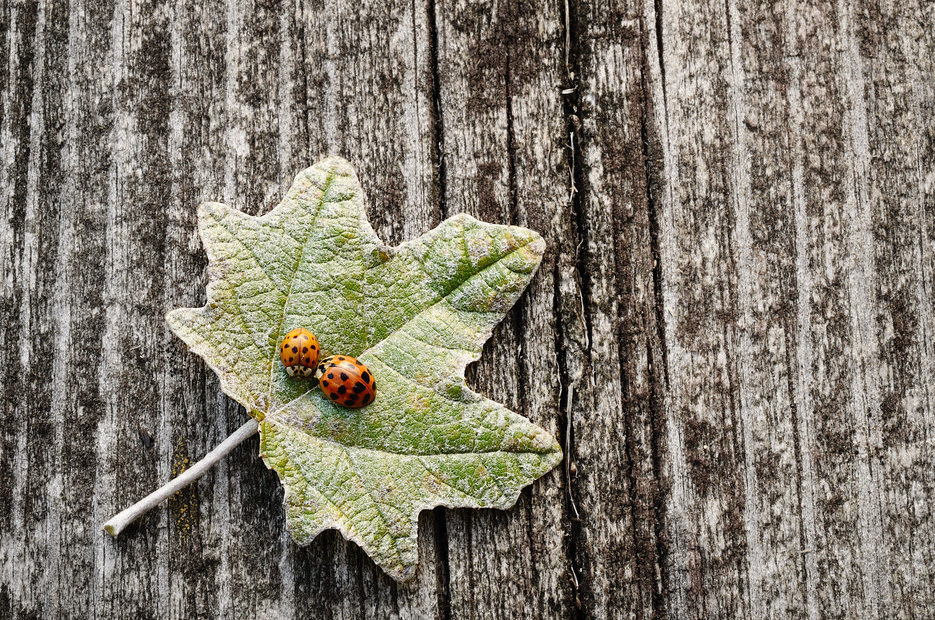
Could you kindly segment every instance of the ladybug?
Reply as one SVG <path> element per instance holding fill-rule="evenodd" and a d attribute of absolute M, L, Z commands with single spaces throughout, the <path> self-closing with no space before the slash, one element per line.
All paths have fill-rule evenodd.
<path fill-rule="evenodd" d="M 302 328 L 296 328 L 289 332 L 282 341 L 280 348 L 281 361 L 288 375 L 292 377 L 311 378 L 319 359 L 320 348 L 316 337 L 309 330 Z"/>
<path fill-rule="evenodd" d="M 353 408 L 363 407 L 374 400 L 376 388 L 376 384 L 372 374 L 367 367 L 353 357 L 342 355 L 327 357 L 319 363 L 316 375 L 323 393 L 331 400 L 346 407 Z"/>

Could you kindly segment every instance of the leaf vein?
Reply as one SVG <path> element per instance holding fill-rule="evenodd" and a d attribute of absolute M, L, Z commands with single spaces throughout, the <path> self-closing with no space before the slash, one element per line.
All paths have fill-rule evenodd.
<path fill-rule="evenodd" d="M 327 198 L 327 193 L 333 183 L 335 176 L 334 171 L 329 171 L 321 191 L 321 198 L 314 213 L 305 209 L 312 216 L 312 220 L 307 227 L 302 249 L 289 274 L 290 285 L 282 307 L 282 312 L 277 330 L 278 335 L 268 356 L 271 362 L 275 356 L 276 345 L 284 337 L 282 332 L 285 321 L 286 311 L 292 292 L 298 270 L 304 258 L 316 223 Z M 268 401 L 272 402 L 274 375 L 276 365 L 274 361 L 270 365 L 268 396 Z"/>

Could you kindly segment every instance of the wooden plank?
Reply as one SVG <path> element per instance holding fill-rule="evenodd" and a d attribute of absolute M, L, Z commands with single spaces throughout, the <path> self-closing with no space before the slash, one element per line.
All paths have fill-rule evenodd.
<path fill-rule="evenodd" d="M 392 9 L 379 2 L 360 3 L 331 2 L 318 11 L 302 8 L 304 37 L 294 52 L 304 57 L 306 108 L 308 140 L 307 161 L 313 162 L 327 155 L 342 155 L 354 163 L 370 202 L 368 213 L 375 229 L 386 242 L 394 245 L 416 237 L 441 222 L 436 181 L 435 127 L 430 28 L 427 2 Z"/>
<path fill-rule="evenodd" d="M 667 200 L 660 218 L 660 254 L 669 385 L 666 403 L 666 475 L 669 479 L 666 505 L 668 550 L 666 571 L 669 579 L 668 611 L 673 617 L 700 618 L 718 614 L 739 617 L 745 615 L 749 592 L 743 589 L 748 578 L 744 557 L 748 538 L 743 520 L 745 476 L 742 430 L 751 422 L 739 416 L 751 413 L 737 404 L 737 351 L 731 344 L 738 334 L 738 309 L 733 295 L 737 274 L 731 253 L 733 225 L 731 195 L 730 111 L 725 90 L 731 54 L 726 6 L 666 5 L 662 5 L 662 41 L 656 78 L 662 86 L 665 114 L 659 116 L 666 160 Z M 706 42 L 700 50 L 694 47 L 698 39 Z"/>
<path fill-rule="evenodd" d="M 170 112 L 170 154 L 175 189 L 168 204 L 173 242 L 166 245 L 168 264 L 163 312 L 178 306 L 196 306 L 204 303 L 205 258 L 196 230 L 195 207 L 204 200 L 219 200 L 256 215 L 274 205 L 281 180 L 280 134 L 296 123 L 279 117 L 277 106 L 284 104 L 277 52 L 284 43 L 278 17 L 266 8 L 218 3 L 179 5 L 170 24 L 170 91 L 165 102 Z M 275 488 L 276 476 L 266 471 L 257 457 L 258 445 L 255 438 L 239 448 L 215 472 L 169 506 L 166 517 L 168 560 L 164 569 L 170 616 L 232 617 L 242 605 L 286 616 L 290 610 L 290 574 L 282 556 L 287 555 L 288 539 L 282 535 L 283 516 L 273 509 L 282 498 Z M 167 466 L 163 479 L 175 471 L 181 458 L 197 459 L 247 418 L 241 407 L 218 394 L 215 377 L 166 329 L 166 409 L 159 424 Z M 263 47 L 252 44 L 262 32 L 269 38 Z M 188 413 L 182 416 L 170 408 L 174 402 Z M 197 512 L 197 522 L 187 515 Z M 287 57 L 282 66 L 292 66 Z"/>
<path fill-rule="evenodd" d="M 931 339 L 931 299 L 926 289 L 932 266 L 921 184 L 921 171 L 933 169 L 934 153 L 923 137 L 933 124 L 922 108 L 933 104 L 931 49 L 933 24 L 931 10 L 914 3 L 892 7 L 867 4 L 852 7 L 838 6 L 846 32 L 847 49 L 843 65 L 847 67 L 853 158 L 855 208 L 863 214 L 865 231 L 861 265 L 870 276 L 861 283 L 866 293 L 864 366 L 878 369 L 861 377 L 872 389 L 876 402 L 867 414 L 866 438 L 858 451 L 867 464 L 867 476 L 877 489 L 861 490 L 860 501 L 874 505 L 873 519 L 864 526 L 874 546 L 866 552 L 874 554 L 863 566 L 866 607 L 881 617 L 912 617 L 935 604 L 931 566 L 935 521 L 926 507 L 933 488 L 933 451 L 929 440 L 935 418 L 930 397 L 934 379 L 929 371 Z"/>
<path fill-rule="evenodd" d="M 578 4 L 576 41 L 578 85 L 570 100 L 580 124 L 576 166 L 579 195 L 578 217 L 585 242 L 580 251 L 589 341 L 587 349 L 587 377 L 578 388 L 588 403 L 574 423 L 575 462 L 577 466 L 576 494 L 582 530 L 578 547 L 579 577 L 583 606 L 597 617 L 649 618 L 662 612 L 663 579 L 661 561 L 664 551 L 657 524 L 662 506 L 658 474 L 665 375 L 665 362 L 656 309 L 659 295 L 655 267 L 655 235 L 662 158 L 652 116 L 664 113 L 662 102 L 649 89 L 649 55 L 656 44 L 654 16 L 639 3 L 591 2 Z"/>
<path fill-rule="evenodd" d="M 107 104 L 96 87 L 103 68 L 101 31 L 89 30 L 86 38 L 69 46 L 70 33 L 79 27 L 60 6 L 47 7 L 26 3 L 11 7 L 9 57 L 16 71 L 10 75 L 16 105 L 4 119 L 11 142 L 4 141 L 4 162 L 9 156 L 19 163 L 3 184 L 14 191 L 3 193 L 14 243 L 1 252 L 12 260 L 5 265 L 3 280 L 12 283 L 13 297 L 5 297 L 3 323 L 16 329 L 4 343 L 5 365 L 13 373 L 9 389 L 4 388 L 7 413 L 3 436 L 15 440 L 10 471 L 0 492 L 10 522 L 3 529 L 4 602 L 13 615 L 44 614 L 68 604 L 79 614 L 89 609 L 91 592 L 75 593 L 54 585 L 93 572 L 94 557 L 87 524 L 93 521 L 92 488 L 95 477 L 95 440 L 104 409 L 97 384 L 103 356 L 100 345 L 105 252 L 103 203 L 108 193 L 108 179 L 98 172 L 107 167 L 106 133 L 98 123 Z M 75 114 L 79 96 L 88 102 L 84 115 Z M 84 15 L 92 21 L 100 14 L 93 8 Z"/>
<path fill-rule="evenodd" d="M 556 423 L 562 387 L 556 346 L 559 336 L 555 306 L 556 276 L 563 277 L 557 266 L 573 249 L 571 201 L 568 193 L 569 173 L 564 150 L 567 139 L 561 94 L 564 27 L 555 3 L 505 2 L 482 7 L 465 2 L 440 2 L 435 5 L 441 133 L 443 204 L 446 216 L 463 211 L 490 222 L 508 222 L 532 227 L 544 235 L 549 248 L 534 282 L 486 347 L 480 361 L 468 373 L 468 384 L 558 434 Z M 447 514 L 447 529 L 451 617 L 480 618 L 569 616 L 571 581 L 567 566 L 566 537 L 568 533 L 560 470 L 555 470 L 522 494 L 517 506 L 508 512 L 456 511 Z"/>
<path fill-rule="evenodd" d="M 915 481 L 916 493 L 924 493 L 929 452 L 921 438 L 930 416 L 923 399 L 929 380 L 919 372 L 925 358 L 924 327 L 906 319 L 916 304 L 928 304 L 920 274 L 926 272 L 918 243 L 919 200 L 893 196 L 888 182 L 874 182 L 871 152 L 885 152 L 890 139 L 909 148 L 924 125 L 910 100 L 900 118 L 900 88 L 910 90 L 916 54 L 881 59 L 857 34 L 889 22 L 880 15 L 859 26 L 860 16 L 847 5 L 787 5 L 781 11 L 728 3 L 723 9 L 682 4 L 663 15 L 662 61 L 656 74 L 665 79 L 669 203 L 661 227 L 670 387 L 668 408 L 671 490 L 668 500 L 670 611 L 678 617 L 743 616 L 890 617 L 925 604 L 925 593 L 898 580 L 925 562 L 919 553 L 905 571 L 884 565 L 911 554 L 903 517 L 908 501 L 884 509 L 900 484 Z M 868 89 L 866 64 L 886 65 L 887 88 Z M 918 148 L 901 163 L 881 160 L 878 171 L 919 170 Z M 899 264 L 902 305 L 890 302 L 890 269 Z M 901 345 L 898 365 L 881 359 L 893 340 Z M 897 47 L 923 36 L 893 29 Z M 903 384 L 884 396 L 895 372 L 898 367 Z M 930 536 L 924 516 L 913 536 Z M 900 132 L 886 126 L 900 119 Z"/>

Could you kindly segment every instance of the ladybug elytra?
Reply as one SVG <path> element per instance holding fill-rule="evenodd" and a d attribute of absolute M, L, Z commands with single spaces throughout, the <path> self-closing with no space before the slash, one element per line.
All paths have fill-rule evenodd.
<path fill-rule="evenodd" d="M 362 407 L 372 402 L 375 396 L 376 384 L 372 374 L 366 366 L 353 357 L 342 355 L 337 355 L 322 359 L 315 374 L 319 380 L 319 384 L 325 396 L 332 401 L 345 407 L 352 408 Z"/>
<path fill-rule="evenodd" d="M 297 328 L 290 331 L 284 338 L 280 347 L 280 354 L 282 363 L 288 375 L 292 377 L 310 378 L 314 372 L 319 359 L 320 350 L 318 341 L 314 334 L 305 328 Z"/>

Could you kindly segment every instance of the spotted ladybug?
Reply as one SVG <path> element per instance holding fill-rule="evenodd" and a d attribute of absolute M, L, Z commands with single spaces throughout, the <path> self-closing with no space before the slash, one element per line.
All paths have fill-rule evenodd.
<path fill-rule="evenodd" d="M 319 364 L 316 373 L 322 391 L 326 397 L 340 405 L 351 408 L 357 408 L 365 406 L 374 400 L 376 388 L 376 384 L 372 374 L 367 367 L 353 357 L 342 355 L 337 355 L 323 359 Z"/>
<path fill-rule="evenodd" d="M 280 348 L 281 361 L 288 375 L 292 377 L 310 378 L 314 372 L 319 359 L 320 348 L 316 337 L 309 330 L 302 328 L 296 328 L 289 332 L 282 341 Z"/>

